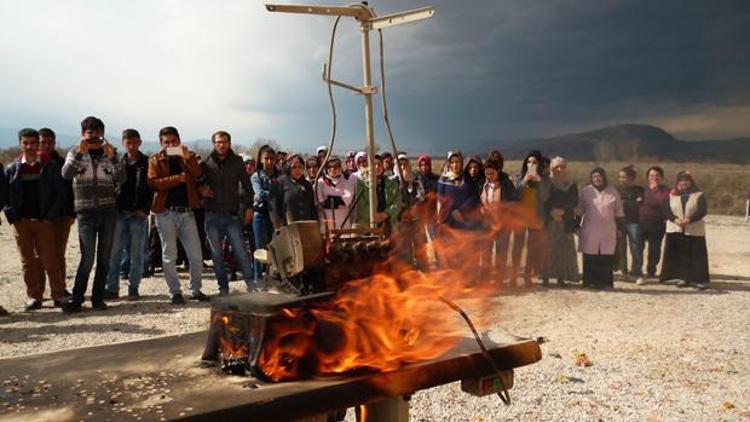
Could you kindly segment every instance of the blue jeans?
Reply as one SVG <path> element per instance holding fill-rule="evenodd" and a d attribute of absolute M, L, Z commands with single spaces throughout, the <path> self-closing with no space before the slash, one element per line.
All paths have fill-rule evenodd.
<path fill-rule="evenodd" d="M 115 208 L 102 210 L 77 212 L 79 241 L 81 258 L 77 269 L 72 296 L 72 302 L 79 304 L 83 303 L 91 270 L 96 260 L 96 269 L 92 288 L 91 299 L 93 303 L 102 301 L 108 270 L 114 232 L 117 219 L 117 212 Z"/>
<path fill-rule="evenodd" d="M 238 217 L 229 214 L 217 213 L 206 210 L 205 219 L 205 229 L 212 257 L 214 267 L 214 271 L 220 291 L 227 291 L 229 288 L 229 283 L 224 261 L 223 249 L 221 244 L 221 240 L 226 237 L 230 243 L 234 257 L 242 273 L 248 288 L 252 288 L 256 285 L 251 262 L 245 247 L 242 235 L 242 226 Z"/>
<path fill-rule="evenodd" d="M 117 221 L 113 238 L 112 249 L 109 264 L 110 267 L 107 279 L 106 288 L 109 292 L 119 293 L 119 279 L 118 275 L 122 264 L 123 252 L 128 259 L 129 276 L 128 274 L 129 287 L 128 290 L 129 294 L 137 294 L 143 272 L 143 266 L 144 246 L 147 233 L 148 220 L 147 216 L 140 216 L 134 213 L 128 212 L 121 214 Z"/>
<path fill-rule="evenodd" d="M 636 277 L 641 277 L 643 274 L 643 248 L 642 231 L 639 223 L 625 223 L 626 234 L 628 241 L 628 246 L 630 250 L 632 260 L 630 274 Z"/>
<path fill-rule="evenodd" d="M 258 249 L 265 248 L 272 238 L 273 230 L 272 222 L 271 222 L 270 217 L 267 213 L 255 212 L 252 220 L 255 244 L 255 248 Z M 261 282 L 263 274 L 263 264 L 256 260 L 254 269 L 256 282 Z"/>
<path fill-rule="evenodd" d="M 193 212 L 177 212 L 169 210 L 155 215 L 155 224 L 161 238 L 162 250 L 162 267 L 167 285 L 172 296 L 182 293 L 176 269 L 177 251 L 177 241 L 178 237 L 185 250 L 189 264 L 190 293 L 195 294 L 199 292 L 202 286 L 202 271 L 203 263 L 202 259 L 201 242 Z"/>

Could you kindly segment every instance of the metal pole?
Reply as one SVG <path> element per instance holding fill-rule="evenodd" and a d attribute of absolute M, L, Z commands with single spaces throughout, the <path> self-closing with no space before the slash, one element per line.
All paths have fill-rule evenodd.
<path fill-rule="evenodd" d="M 374 133 L 372 93 L 371 84 L 370 36 L 370 22 L 362 22 L 363 65 L 364 83 L 365 110 L 366 128 L 368 144 L 369 192 L 369 207 L 370 227 L 374 229 L 377 225 L 375 221 L 375 215 L 378 206 L 377 201 L 376 187 L 377 179 L 374 167 L 375 144 Z"/>

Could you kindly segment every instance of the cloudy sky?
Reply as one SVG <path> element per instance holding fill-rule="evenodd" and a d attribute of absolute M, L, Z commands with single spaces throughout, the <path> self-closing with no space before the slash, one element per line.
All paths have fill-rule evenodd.
<path fill-rule="evenodd" d="M 374 0 L 369 3 L 381 14 L 433 4 L 437 12 L 431 20 L 385 30 L 389 112 L 398 143 L 410 152 L 444 146 L 548 136 L 628 122 L 653 123 L 686 140 L 750 136 L 750 0 L 495 0 L 477 1 L 433 0 Z M 216 129 L 228 129 L 238 141 L 250 143 L 257 138 L 270 138 L 290 148 L 309 149 L 328 140 L 330 120 L 325 87 L 319 75 L 326 58 L 332 18 L 267 13 L 259 0 L 0 0 L 0 128 L 51 126 L 61 133 L 77 134 L 79 121 L 89 113 L 103 118 L 111 135 L 129 126 L 140 129 L 145 139 L 154 140 L 160 126 L 175 125 L 186 139 L 206 138 Z M 359 32 L 353 21 L 340 24 L 334 67 L 334 78 L 354 84 L 362 84 Z M 339 116 L 339 147 L 346 150 L 364 144 L 362 98 L 340 89 L 336 93 Z M 382 123 L 378 119 L 377 136 L 383 138 Z M 346 4 L 338 0 L 327 0 L 325 4 Z"/>

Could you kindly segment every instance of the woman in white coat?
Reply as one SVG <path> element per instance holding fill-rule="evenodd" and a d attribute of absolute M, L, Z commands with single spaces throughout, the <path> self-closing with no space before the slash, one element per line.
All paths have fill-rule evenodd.
<path fill-rule="evenodd" d="M 316 189 L 318 202 L 321 209 L 320 215 L 321 223 L 321 232 L 325 233 L 327 230 L 340 229 L 347 229 L 351 227 L 352 216 L 349 216 L 349 211 L 352 201 L 355 196 L 357 183 L 355 177 L 351 176 L 348 177 L 343 174 L 341 160 L 338 156 L 333 156 L 326 162 L 323 176 L 318 180 Z"/>
<path fill-rule="evenodd" d="M 615 188 L 608 186 L 606 172 L 601 168 L 595 168 L 591 173 L 591 184 L 581 190 L 577 213 L 582 219 L 580 230 L 579 248 L 583 254 L 583 285 L 602 288 L 613 286 L 613 269 L 617 239 L 622 233 L 621 227 L 624 221 L 624 212 L 622 202 L 618 192 Z"/>

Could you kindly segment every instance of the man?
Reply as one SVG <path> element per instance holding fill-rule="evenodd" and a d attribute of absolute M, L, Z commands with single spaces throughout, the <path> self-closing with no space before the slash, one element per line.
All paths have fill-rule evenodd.
<path fill-rule="evenodd" d="M 105 295 L 105 299 L 113 299 L 119 297 L 119 272 L 123 247 L 123 243 L 128 245 L 127 253 L 129 257 L 128 292 L 128 300 L 135 300 L 139 298 L 139 286 L 144 270 L 143 260 L 144 254 L 144 247 L 148 231 L 148 218 L 152 197 L 152 192 L 147 180 L 148 164 L 148 158 L 138 150 L 142 143 L 139 132 L 134 129 L 125 129 L 122 134 L 122 144 L 126 152 L 122 159 L 126 176 L 125 181 L 119 188 L 117 199 L 118 218 L 114 234 L 112 250 L 109 263 L 110 269 L 107 280 Z"/>
<path fill-rule="evenodd" d="M 120 165 L 113 146 L 104 139 L 105 127 L 103 121 L 90 115 L 81 122 L 81 139 L 79 145 L 72 148 L 67 155 L 62 171 L 63 178 L 72 181 L 74 197 L 74 206 L 77 216 L 81 258 L 77 269 L 72 297 L 62 307 L 64 312 L 69 313 L 79 312 L 82 306 L 91 270 L 96 259 L 96 268 L 91 296 L 92 308 L 96 310 L 103 310 L 107 308 L 104 298 L 105 283 L 109 268 L 109 260 L 117 217 L 116 198 L 116 189 L 124 180 L 125 175 Z"/>
<path fill-rule="evenodd" d="M 185 304 L 176 270 L 177 249 L 178 238 L 186 251 L 189 264 L 191 300 L 204 301 L 211 299 L 201 291 L 203 262 L 202 257 L 201 242 L 193 210 L 200 207 L 200 198 L 197 186 L 202 180 L 203 174 L 197 155 L 182 144 L 176 128 L 170 126 L 160 129 L 159 138 L 162 150 L 150 158 L 148 164 L 148 181 L 154 192 L 151 209 L 155 216 L 155 223 L 161 239 L 162 253 L 162 267 L 171 297 L 171 302 L 176 305 Z"/>
<path fill-rule="evenodd" d="M 63 187 L 60 194 L 62 202 L 59 217 L 52 221 L 54 236 L 55 256 L 62 271 L 63 275 L 67 274 L 67 268 L 65 256 L 71 227 L 75 220 L 76 215 L 74 207 L 74 198 L 72 185 L 72 181 L 62 179 Z M 39 129 L 40 141 L 40 146 L 39 150 L 42 155 L 46 154 L 51 160 L 55 161 L 60 169 L 65 165 L 65 158 L 58 153 L 56 149 L 56 134 L 52 129 L 46 128 Z M 44 272 L 39 272 L 39 277 L 44 277 Z M 71 296 L 70 292 L 66 290 L 66 296 Z M 39 281 L 43 284 L 44 280 Z"/>
<path fill-rule="evenodd" d="M 55 306 L 61 306 L 65 293 L 65 277 L 56 255 L 53 225 L 53 221 L 59 218 L 63 196 L 57 193 L 62 191 L 62 181 L 60 168 L 57 163 L 43 154 L 39 155 L 39 134 L 36 130 L 27 128 L 20 131 L 18 135 L 21 155 L 10 164 L 5 173 L 8 186 L 5 214 L 10 224 L 14 227 L 16 243 L 21 257 L 22 271 L 28 298 L 25 307 L 26 311 L 41 309 L 45 287 L 45 272 L 49 280 L 51 295 Z"/>
<path fill-rule="evenodd" d="M 205 211 L 205 228 L 214 266 L 214 272 L 217 279 L 220 295 L 226 295 L 229 291 L 228 275 L 225 266 L 221 240 L 226 237 L 230 244 L 235 260 L 243 274 L 248 291 L 255 290 L 254 274 L 242 235 L 242 226 L 252 221 L 245 221 L 245 215 L 239 216 L 241 192 L 240 185 L 245 193 L 252 189 L 242 158 L 234 153 L 231 147 L 231 135 L 225 131 L 218 131 L 212 135 L 213 150 L 209 156 L 201 162 L 204 179 L 200 192 L 203 197 L 202 204 Z"/>

